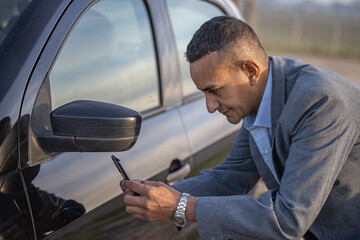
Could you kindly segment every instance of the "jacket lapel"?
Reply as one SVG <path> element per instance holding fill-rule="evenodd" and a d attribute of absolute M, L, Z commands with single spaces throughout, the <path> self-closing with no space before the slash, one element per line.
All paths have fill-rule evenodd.
<path fill-rule="evenodd" d="M 280 182 L 283 174 L 283 168 L 282 164 L 278 158 L 276 152 L 276 148 L 277 148 L 275 139 L 276 135 L 276 127 L 281 114 L 286 102 L 286 94 L 285 71 L 285 61 L 281 58 L 274 56 L 271 57 L 272 63 L 272 67 L 273 67 L 272 71 L 273 85 L 272 89 L 271 106 L 271 114 L 272 136 L 272 157 L 276 173 Z"/>
<path fill-rule="evenodd" d="M 276 125 L 283 109 L 285 105 L 285 61 L 281 58 L 273 56 L 269 58 L 272 60 L 272 67 L 273 65 L 272 73 L 273 83 L 272 87 L 271 108 L 272 114 L 271 112 L 272 132 L 272 143 L 274 143 L 274 139 L 276 127 Z"/>

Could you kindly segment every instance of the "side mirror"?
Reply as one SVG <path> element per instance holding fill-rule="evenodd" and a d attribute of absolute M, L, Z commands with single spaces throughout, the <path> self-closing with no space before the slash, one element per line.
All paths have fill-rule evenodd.
<path fill-rule="evenodd" d="M 48 135 L 37 135 L 36 137 L 41 149 L 47 153 L 66 152 L 111 152 L 124 151 L 129 149 L 135 144 L 140 132 L 142 118 L 139 113 L 131 109 L 116 105 L 102 102 L 80 100 L 68 103 L 54 110 L 51 114 L 51 123 L 54 134 Z"/>

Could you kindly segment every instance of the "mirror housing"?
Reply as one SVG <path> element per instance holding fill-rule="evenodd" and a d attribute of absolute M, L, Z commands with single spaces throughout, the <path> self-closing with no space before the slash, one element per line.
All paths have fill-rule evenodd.
<path fill-rule="evenodd" d="M 53 134 L 42 134 L 36 136 L 39 145 L 42 150 L 49 154 L 59 152 L 112 152 L 125 151 L 131 148 L 136 142 L 141 129 L 142 117 L 139 113 L 131 109 L 113 104 L 101 102 L 82 100 L 77 100 L 64 105 L 54 110 L 50 115 Z"/>

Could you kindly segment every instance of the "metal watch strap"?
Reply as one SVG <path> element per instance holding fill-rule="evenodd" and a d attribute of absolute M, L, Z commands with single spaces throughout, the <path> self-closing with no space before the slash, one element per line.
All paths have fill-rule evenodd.
<path fill-rule="evenodd" d="M 185 213 L 188 199 L 190 195 L 191 194 L 186 193 L 182 193 L 182 194 L 179 201 L 177 208 L 177 209 L 174 215 L 178 213 L 181 213 L 183 215 L 185 223 L 186 223 Z M 179 232 L 182 228 L 182 226 L 179 226 L 175 223 L 177 225 L 177 229 Z"/>
<path fill-rule="evenodd" d="M 187 193 L 182 193 L 182 194 L 179 201 L 177 208 L 177 211 L 183 212 L 185 213 L 188 197 L 191 195 Z"/>

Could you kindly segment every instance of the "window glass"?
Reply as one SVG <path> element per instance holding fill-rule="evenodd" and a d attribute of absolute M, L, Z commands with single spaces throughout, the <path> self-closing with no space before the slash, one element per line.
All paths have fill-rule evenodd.
<path fill-rule="evenodd" d="M 131 108 L 139 111 L 143 111 L 158 106 L 160 102 L 160 97 L 155 52 L 150 23 L 145 6 L 141 0 L 101 0 L 88 10 L 73 30 L 63 48 L 49 76 L 50 80 L 52 107 L 54 109 L 66 103 L 76 100 L 93 100 L 113 103 Z"/>
<path fill-rule="evenodd" d="M 30 0 L 1 0 L 0 3 L 0 64 L 4 60 L 7 54 L 10 50 L 12 46 L 15 42 L 17 38 L 21 33 L 32 15 L 36 10 L 39 3 L 37 2 L 33 3 L 33 7 L 28 7 L 32 1 Z M 22 17 L 22 24 L 17 24 Z"/>
<path fill-rule="evenodd" d="M 0 45 L 8 34 L 13 28 L 16 22 L 22 14 L 31 1 L 25 0 L 4 0 L 0 2 Z"/>
<path fill-rule="evenodd" d="M 206 21 L 215 16 L 225 15 L 223 11 L 216 6 L 210 3 L 202 1 L 196 0 L 167 0 L 167 5 L 170 18 L 174 33 L 180 66 L 182 79 L 183 93 L 186 96 L 197 92 L 198 91 L 192 81 L 189 70 L 189 64 L 186 60 L 185 56 L 186 48 L 196 30 Z"/>

